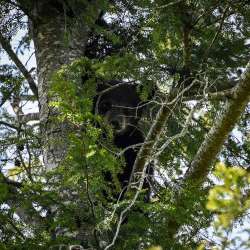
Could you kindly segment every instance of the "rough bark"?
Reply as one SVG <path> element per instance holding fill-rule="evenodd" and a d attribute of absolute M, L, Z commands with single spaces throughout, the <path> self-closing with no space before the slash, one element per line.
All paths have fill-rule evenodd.
<path fill-rule="evenodd" d="M 228 135 L 232 130 L 250 99 L 250 63 L 247 64 L 246 71 L 238 85 L 236 86 L 234 91 L 230 95 L 231 99 L 227 102 L 229 103 L 216 120 L 217 121 L 211 129 L 192 162 L 191 166 L 185 176 L 185 182 L 202 182 L 207 175 L 210 166 L 215 159 Z M 171 101 L 170 103 L 165 103 L 158 112 L 156 119 L 149 132 L 142 147 L 141 147 L 134 165 L 133 174 L 135 170 L 140 171 L 144 168 L 152 153 L 155 143 L 157 142 L 166 123 L 176 102 Z M 175 95 L 171 93 L 169 99 L 169 100 L 173 100 Z M 178 95 L 185 95 L 185 92 L 189 92 L 187 88 L 183 92 Z M 193 86 L 189 86 L 190 90 Z M 176 101 L 179 99 L 176 96 Z"/>
<path fill-rule="evenodd" d="M 86 6 L 80 1 L 72 1 L 71 7 L 75 10 L 68 15 L 67 10 L 63 9 L 64 5 L 64 1 L 20 1 L 23 11 L 29 16 L 30 32 L 34 42 L 37 65 L 38 83 L 38 93 L 40 109 L 39 116 L 42 138 L 44 165 L 47 170 L 54 169 L 63 160 L 67 151 L 67 140 L 68 128 L 67 124 L 60 122 L 55 119 L 58 114 L 58 110 L 50 106 L 50 102 L 56 100 L 56 94 L 52 95 L 51 90 L 53 82 L 51 80 L 54 73 L 64 65 L 68 64 L 84 55 L 86 43 L 88 39 L 89 30 L 82 17 Z M 81 241 L 83 246 L 90 246 L 93 241 L 93 226 L 87 222 L 82 224 L 81 228 L 78 228 L 77 239 Z M 78 3 L 81 6 L 73 6 Z"/>
<path fill-rule="evenodd" d="M 250 62 L 246 65 L 246 70 L 238 85 L 237 85 L 232 93 L 232 98 L 228 102 L 225 108 L 219 113 L 215 123 L 208 133 L 205 139 L 201 145 L 196 155 L 192 161 L 189 168 L 184 177 L 183 182 L 181 186 L 183 187 L 176 196 L 175 201 L 175 205 L 177 210 L 183 206 L 183 201 L 186 194 L 187 189 L 191 190 L 198 189 L 202 186 L 202 183 L 206 180 L 212 165 L 215 160 L 217 155 L 220 151 L 228 135 L 232 130 L 236 124 L 245 108 L 250 100 Z M 175 220 L 170 219 L 167 224 L 168 236 L 169 238 L 173 238 L 178 231 L 181 226 L 181 224 Z"/>
<path fill-rule="evenodd" d="M 183 196 L 185 196 L 185 189 L 190 185 L 199 187 L 206 178 L 211 166 L 222 147 L 225 140 L 239 119 L 250 99 L 250 62 L 246 67 L 246 71 L 239 83 L 235 88 L 231 95 L 231 98 L 228 102 L 227 106 L 222 110 L 217 119 L 215 119 L 216 123 L 210 130 L 192 162 L 190 167 L 185 176 L 183 184 L 184 189 L 180 191 L 178 196 L 177 194 L 175 204 L 177 208 L 182 205 Z M 162 106 L 157 115 L 156 119 L 149 132 L 142 147 L 141 147 L 134 165 L 133 172 L 138 171 L 142 171 L 145 167 L 151 156 L 155 145 L 160 137 L 166 123 L 176 102 L 173 101 Z M 169 220 L 167 228 L 169 238 L 173 237 L 177 232 L 181 225 L 174 220 Z M 174 99 L 178 102 L 178 96 Z M 175 98 L 173 97 L 168 99 L 172 100 Z M 133 176 L 131 175 L 130 184 Z M 185 93 L 179 93 L 180 96 Z"/>
<path fill-rule="evenodd" d="M 19 0 L 25 12 L 30 18 L 32 34 L 35 46 L 38 74 L 38 92 L 40 107 L 40 119 L 42 131 L 44 148 L 44 165 L 49 169 L 56 167 L 63 158 L 66 151 L 66 141 L 67 128 L 65 124 L 55 122 L 53 118 L 57 115 L 57 111 L 49 106 L 49 102 L 57 97 L 50 96 L 49 93 L 52 84 L 51 77 L 62 65 L 67 64 L 84 55 L 85 46 L 88 38 L 88 31 L 87 26 L 77 22 L 72 23 L 70 28 L 66 25 L 65 14 L 56 9 L 55 2 L 63 2 L 61 1 L 31 1 Z M 246 72 L 240 82 L 230 96 L 232 98 L 220 116 L 216 119 L 216 123 L 211 129 L 192 162 L 184 178 L 184 187 L 191 183 L 198 186 L 204 181 L 216 156 L 219 152 L 227 136 L 238 120 L 249 100 L 250 96 L 250 65 L 248 64 Z M 170 96 L 162 106 L 157 115 L 156 119 L 149 132 L 144 144 L 140 149 L 138 156 L 134 165 L 134 171 L 142 171 L 149 160 L 156 144 L 174 107 L 178 103 L 178 98 L 174 99 L 179 93 L 174 94 L 173 91 Z M 26 71 L 22 70 L 22 65 L 20 65 L 20 69 L 27 79 L 35 95 L 37 95 L 35 88 Z M 172 233 L 174 236 L 180 225 L 174 221 L 168 224 L 172 227 Z M 186 65 L 190 64 L 190 52 L 187 51 Z M 183 197 L 180 191 L 180 195 L 176 197 L 176 204 L 179 205 L 178 201 Z M 224 89 L 231 88 L 231 84 L 227 84 Z M 188 49 L 189 47 L 188 34 L 186 38 Z M 71 38 L 65 41 L 66 34 Z M 85 232 L 92 231 L 86 227 Z M 211 87 L 212 92 L 218 90 Z M 57 138 L 61 139 L 60 144 Z M 88 235 L 81 238 L 88 238 Z M 16 64 L 20 63 L 16 60 Z"/>
<path fill-rule="evenodd" d="M 243 76 L 240 82 L 236 87 L 232 94 L 231 98 L 228 102 L 225 108 L 221 112 L 215 120 L 216 121 L 215 125 L 211 128 L 205 139 L 199 149 L 195 157 L 192 162 L 190 167 L 185 175 L 185 183 L 199 184 L 203 182 L 207 175 L 213 162 L 220 151 L 228 135 L 232 130 L 239 119 L 246 106 L 250 100 L 250 61 L 246 67 L 246 71 Z"/>
<path fill-rule="evenodd" d="M 131 183 L 134 176 L 135 171 L 137 172 L 141 172 L 143 171 L 150 160 L 152 156 L 152 153 L 157 145 L 160 137 L 167 121 L 179 101 L 180 97 L 181 97 L 188 91 L 192 88 L 192 83 L 191 85 L 181 91 L 176 95 L 171 92 L 170 93 L 167 97 L 165 101 L 165 103 L 163 103 L 156 116 L 155 122 L 152 125 L 149 131 L 141 148 L 140 149 L 134 164 L 133 169 L 130 176 L 130 180 L 129 183 Z"/>
<path fill-rule="evenodd" d="M 32 20 L 31 27 L 35 48 L 35 53 L 37 62 L 38 80 L 38 91 L 40 107 L 40 120 L 42 133 L 44 136 L 43 147 L 44 145 L 44 163 L 47 169 L 55 168 L 63 158 L 66 151 L 66 127 L 64 123 L 58 124 L 53 119 L 57 113 L 56 110 L 51 108 L 48 103 L 56 97 L 48 96 L 51 88 L 51 78 L 54 72 L 61 68 L 62 65 L 67 64 L 84 55 L 85 46 L 88 32 L 86 26 L 75 21 L 69 30 L 66 29 L 66 21 L 63 13 L 54 13 L 57 15 L 52 15 L 53 11 L 52 7 L 48 3 L 44 6 L 34 6 L 31 13 L 35 19 Z M 65 39 L 66 35 L 70 36 L 67 42 Z"/>

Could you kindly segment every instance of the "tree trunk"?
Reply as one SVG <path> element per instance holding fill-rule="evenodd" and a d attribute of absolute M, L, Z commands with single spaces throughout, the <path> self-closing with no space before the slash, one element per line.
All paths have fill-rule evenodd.
<path fill-rule="evenodd" d="M 34 18 L 31 23 L 31 29 L 34 42 L 37 63 L 38 79 L 38 89 L 40 112 L 40 120 L 43 139 L 44 164 L 47 169 L 51 169 L 57 166 L 64 157 L 66 150 L 66 124 L 58 124 L 53 118 L 57 113 L 55 109 L 49 106 L 50 101 L 57 97 L 49 96 L 49 93 L 52 85 L 51 80 L 52 75 L 65 64 L 67 64 L 84 55 L 84 53 L 88 32 L 86 26 L 77 21 L 74 21 L 72 28 L 68 29 L 64 13 L 55 12 L 49 4 L 37 4 L 32 11 Z M 64 39 L 69 36 L 68 40 Z"/>
<path fill-rule="evenodd" d="M 42 138 L 44 165 L 47 171 L 55 168 L 64 158 L 67 151 L 67 135 L 68 133 L 67 124 L 54 120 L 58 112 L 55 108 L 50 106 L 50 102 L 56 100 L 56 96 L 51 95 L 50 91 L 53 83 L 50 79 L 56 71 L 60 69 L 63 65 L 68 64 L 84 55 L 89 32 L 81 17 L 75 17 L 67 19 L 64 12 L 60 12 L 54 7 L 55 1 L 39 1 L 34 5 L 30 11 L 30 31 L 34 42 L 37 64 L 38 86 L 38 90 L 40 114 L 40 122 Z M 93 241 L 93 225 L 82 224 L 77 233 L 76 239 L 80 240 L 84 246 L 89 247 Z M 85 13 L 82 9 L 79 13 Z"/>

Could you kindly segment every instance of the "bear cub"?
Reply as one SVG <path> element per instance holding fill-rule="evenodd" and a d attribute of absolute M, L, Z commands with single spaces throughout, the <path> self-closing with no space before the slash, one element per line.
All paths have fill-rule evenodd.
<path fill-rule="evenodd" d="M 140 146 L 145 140 L 143 133 L 138 126 L 138 123 L 142 115 L 142 106 L 144 106 L 138 95 L 135 84 L 121 83 L 114 81 L 107 84 L 99 84 L 97 90 L 98 94 L 95 103 L 95 112 L 102 116 L 106 121 L 106 122 L 112 126 L 114 137 L 113 139 L 114 145 L 122 150 L 126 149 L 124 153 L 125 166 L 122 166 L 122 172 L 117 177 L 120 183 L 121 187 L 123 193 L 115 195 L 116 200 L 119 196 L 122 199 L 127 187 L 133 168 Z M 149 185 L 149 177 L 144 182 L 143 189 L 147 189 L 147 193 L 145 199 L 149 199 L 150 192 Z M 105 178 L 108 182 L 112 182 L 112 177 L 110 173 L 104 173 Z M 152 167 L 149 166 L 147 170 L 147 174 L 152 175 Z"/>

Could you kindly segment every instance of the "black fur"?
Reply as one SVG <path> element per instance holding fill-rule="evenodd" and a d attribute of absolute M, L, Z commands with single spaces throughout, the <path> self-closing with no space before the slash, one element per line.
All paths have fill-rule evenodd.
<path fill-rule="evenodd" d="M 114 194 L 115 198 L 122 198 L 127 187 L 133 167 L 135 161 L 141 144 L 144 142 L 144 133 L 139 129 L 138 123 L 142 115 L 142 103 L 136 90 L 136 85 L 132 84 L 122 83 L 115 82 L 115 81 L 108 85 L 102 85 L 98 86 L 99 97 L 96 98 L 95 111 L 99 114 L 113 127 L 114 135 L 114 145 L 123 150 L 128 148 L 124 153 L 125 164 L 122 169 L 122 171 L 117 177 L 123 190 L 123 194 Z M 149 182 L 145 179 L 143 188 L 148 190 L 147 199 L 148 200 L 150 191 L 149 188 Z M 110 173 L 105 173 L 105 178 L 108 182 L 112 182 L 112 178 Z M 147 169 L 148 174 L 152 174 L 152 169 L 151 167 Z"/>

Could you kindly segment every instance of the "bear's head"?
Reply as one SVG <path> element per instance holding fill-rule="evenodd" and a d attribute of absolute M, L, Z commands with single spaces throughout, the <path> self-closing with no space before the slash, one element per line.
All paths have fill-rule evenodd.
<path fill-rule="evenodd" d="M 95 112 L 102 116 L 113 128 L 115 134 L 122 134 L 126 132 L 131 131 L 136 128 L 137 124 L 141 117 L 142 111 L 142 102 L 139 97 L 136 87 L 136 85 L 127 83 L 113 83 L 111 84 L 98 86 L 98 94 L 97 99 L 95 105 Z"/>

